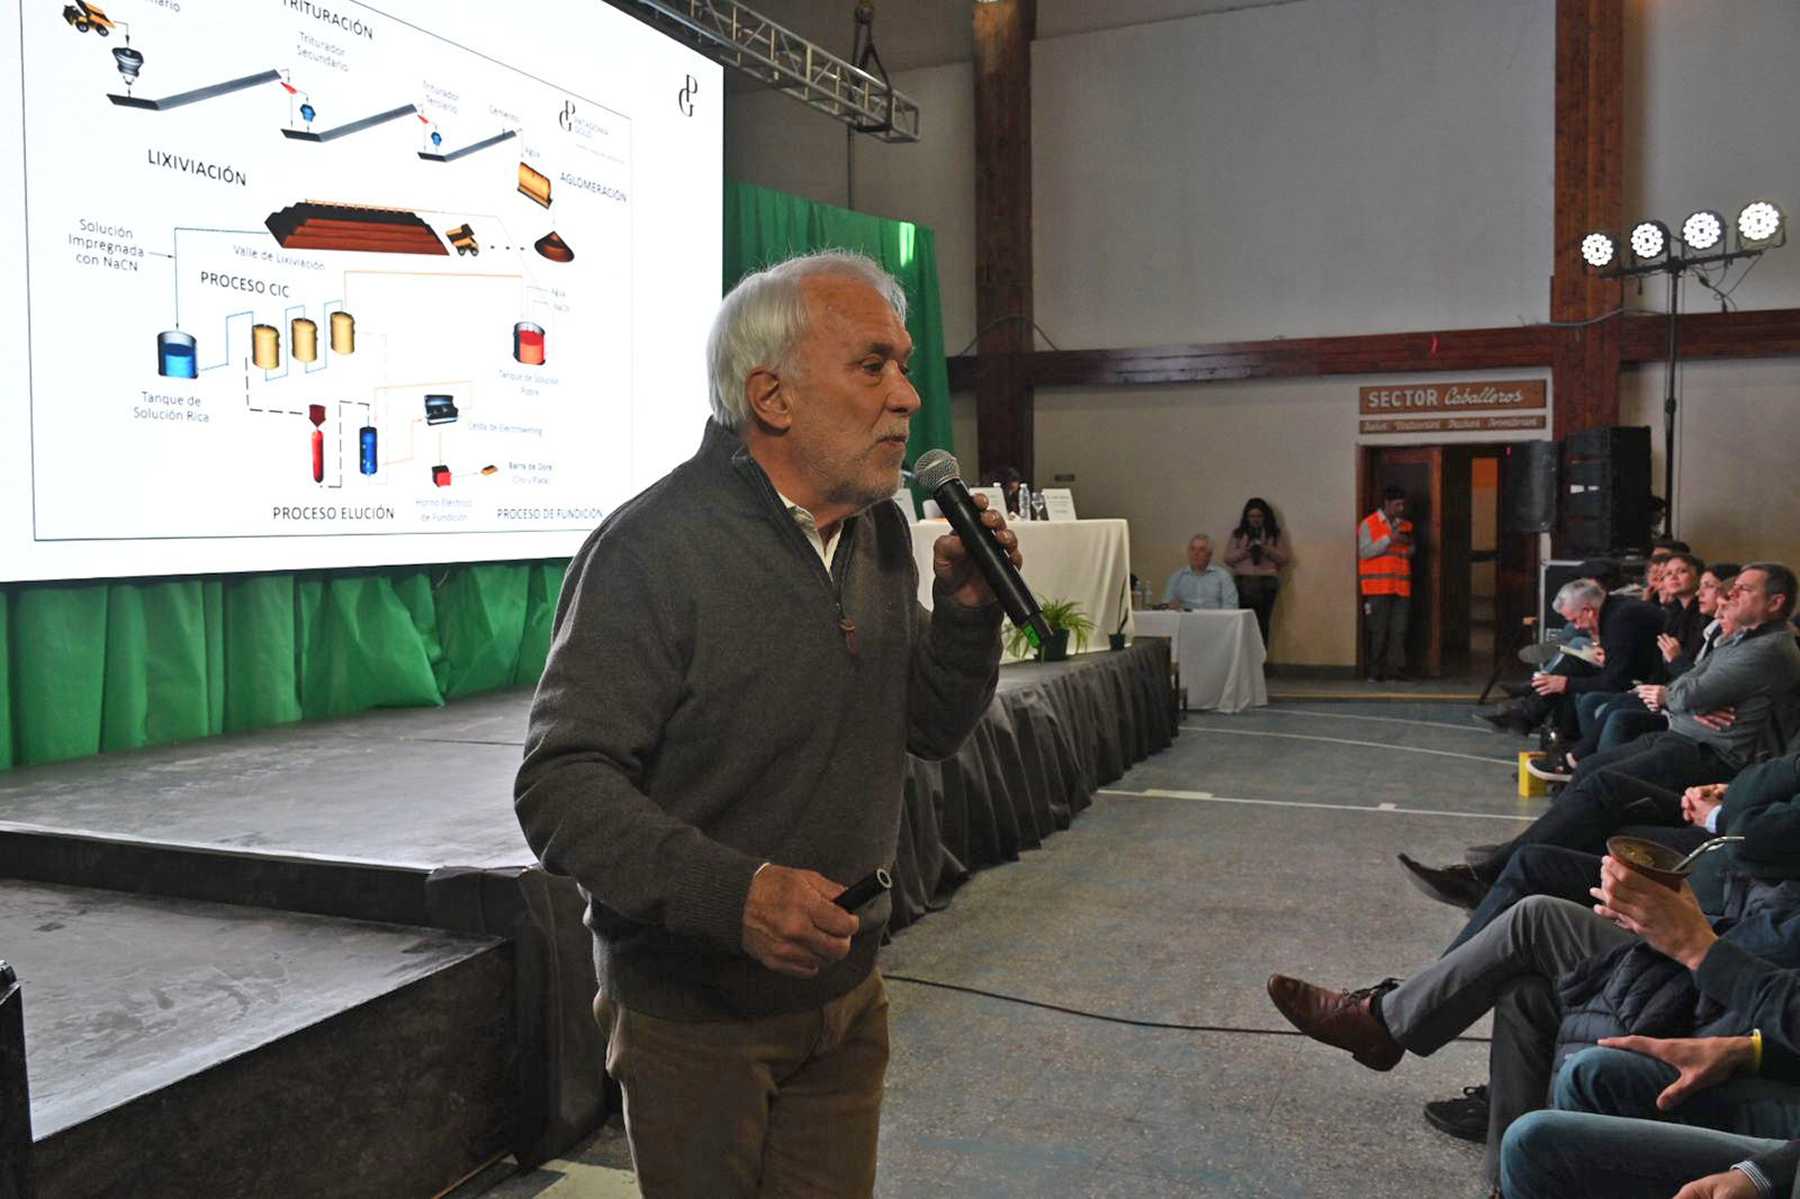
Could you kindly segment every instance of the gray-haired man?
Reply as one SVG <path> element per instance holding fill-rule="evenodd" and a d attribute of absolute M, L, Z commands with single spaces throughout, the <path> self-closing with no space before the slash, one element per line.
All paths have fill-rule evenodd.
<path fill-rule="evenodd" d="M 954 535 L 935 543 L 935 610 L 920 607 L 908 523 L 892 503 L 917 394 L 906 376 L 911 347 L 899 285 L 864 257 L 833 252 L 789 261 L 747 278 L 725 298 L 708 344 L 713 411 L 698 455 L 611 515 L 572 561 L 560 601 L 551 653 L 533 708 L 515 804 L 527 838 L 548 869 L 575 877 L 588 896 L 600 985 L 595 1014 L 608 1033 L 607 1069 L 624 1088 L 626 1125 L 640 1187 L 647 1196 L 852 1196 L 872 1193 L 887 1036 L 885 995 L 873 961 L 889 911 L 885 896 L 855 917 L 831 902 L 848 884 L 895 860 L 905 753 L 944 757 L 955 750 L 986 708 L 996 680 L 1001 611 Z M 1015 539 L 998 512 L 983 515 L 1018 561 Z"/>

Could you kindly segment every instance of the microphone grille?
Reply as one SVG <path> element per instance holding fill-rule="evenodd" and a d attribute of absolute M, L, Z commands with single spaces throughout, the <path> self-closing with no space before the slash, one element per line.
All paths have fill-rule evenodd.
<path fill-rule="evenodd" d="M 948 450 L 933 449 L 920 456 L 915 463 L 914 470 L 918 485 L 928 492 L 935 492 L 948 481 L 961 478 L 958 461 Z"/>

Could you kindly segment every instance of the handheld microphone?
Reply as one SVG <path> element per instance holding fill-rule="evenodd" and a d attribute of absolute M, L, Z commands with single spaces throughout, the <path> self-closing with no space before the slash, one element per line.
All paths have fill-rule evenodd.
<path fill-rule="evenodd" d="M 1021 628 L 1034 648 L 1048 641 L 1052 632 L 1036 601 L 993 531 L 980 521 L 980 512 L 961 478 L 958 462 L 947 450 L 933 449 L 921 456 L 914 465 L 919 485 L 930 492 L 1016 627 Z"/>
<path fill-rule="evenodd" d="M 881 893 L 891 889 L 892 879 L 888 871 L 879 867 L 873 872 L 838 895 L 833 902 L 848 912 L 854 912 L 868 903 Z"/>

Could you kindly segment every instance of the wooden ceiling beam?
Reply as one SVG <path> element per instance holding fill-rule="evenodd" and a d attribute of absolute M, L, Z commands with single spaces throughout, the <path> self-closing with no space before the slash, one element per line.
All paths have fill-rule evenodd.
<path fill-rule="evenodd" d="M 1267 378 L 1299 378 L 1338 375 L 1541 369 L 1552 367 L 1564 331 L 1547 326 L 1506 327 L 1069 351 L 1039 351 L 1009 355 L 1008 366 L 1028 388 L 1206 383 Z M 1800 308 L 1682 315 L 1680 336 L 1683 360 L 1757 359 L 1800 356 Z M 1615 319 L 1621 363 L 1629 365 L 1661 363 L 1666 356 L 1666 317 L 1634 316 Z M 949 359 L 951 390 L 972 390 L 979 369 L 976 355 Z"/>
<path fill-rule="evenodd" d="M 975 54 L 975 213 L 976 311 L 980 360 L 975 372 L 980 479 L 993 479 L 1008 465 L 1034 478 L 1034 404 L 1030 385 L 1018 371 L 1018 354 L 1031 348 L 1033 321 L 1031 102 L 1031 43 L 1035 35 L 1036 0 L 996 0 L 972 5 Z"/>

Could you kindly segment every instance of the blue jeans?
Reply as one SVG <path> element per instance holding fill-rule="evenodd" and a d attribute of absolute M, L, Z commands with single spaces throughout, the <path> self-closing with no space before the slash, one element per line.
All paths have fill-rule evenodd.
<path fill-rule="evenodd" d="M 1501 1150 L 1501 1188 L 1506 1199 L 1642 1199 L 1646 1196 L 1669 1196 L 1694 1179 L 1722 1172 L 1738 1162 L 1779 1148 L 1785 1141 L 1726 1133 L 1657 1121 L 1636 1120 L 1578 1112 L 1542 1110 L 1524 1116 L 1508 1127 Z"/>
<path fill-rule="evenodd" d="M 1680 1076 L 1676 1068 L 1654 1058 L 1622 1050 L 1593 1047 L 1569 1057 L 1558 1074 L 1553 1087 L 1553 1106 L 1558 1109 L 1703 1127 L 1746 1136 L 1785 1139 L 1800 1135 L 1800 1086 L 1756 1077 L 1737 1078 L 1694 1094 L 1668 1114 L 1657 1110 L 1656 1097 Z"/>
<path fill-rule="evenodd" d="M 1608 707 L 1621 698 L 1622 693 L 1612 692 L 1586 692 L 1575 697 L 1578 730 L 1584 739 L 1597 735 L 1603 708 Z"/>
<path fill-rule="evenodd" d="M 1597 752 L 1614 749 L 1646 733 L 1667 728 L 1667 718 L 1661 715 L 1650 713 L 1634 692 L 1619 693 L 1593 692 L 1577 696 L 1575 703 L 1581 737 L 1568 751 L 1578 760 L 1584 760 Z"/>

